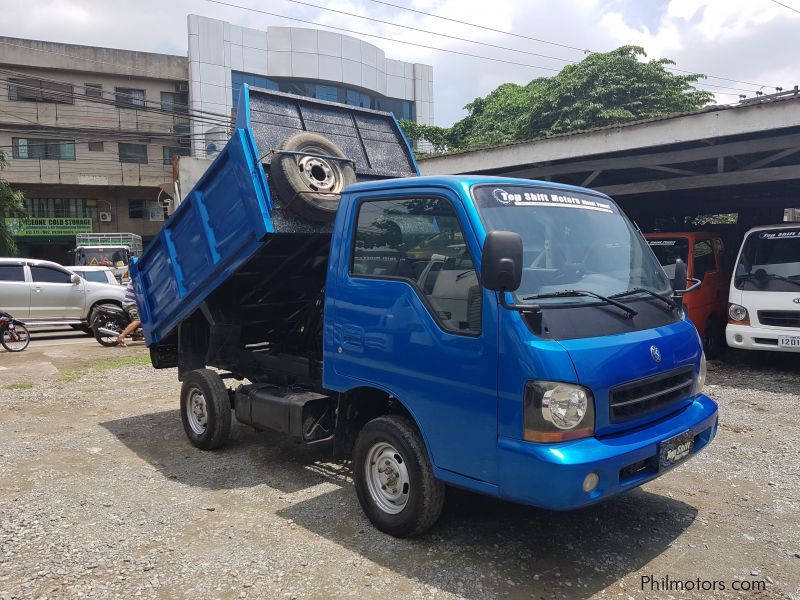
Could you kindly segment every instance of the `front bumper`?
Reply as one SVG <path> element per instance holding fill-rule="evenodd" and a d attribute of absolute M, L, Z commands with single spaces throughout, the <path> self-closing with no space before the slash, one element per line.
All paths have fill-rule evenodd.
<path fill-rule="evenodd" d="M 800 352 L 800 347 L 794 348 L 778 347 L 778 336 L 784 336 L 795 337 L 800 335 L 800 331 L 796 328 L 783 328 L 729 324 L 726 328 L 726 340 L 729 347 L 738 349 L 751 350 L 761 350 L 787 352 Z"/>
<path fill-rule="evenodd" d="M 658 470 L 658 443 L 689 430 L 694 434 L 693 456 L 707 445 L 715 436 L 718 424 L 716 403 L 701 393 L 691 404 L 661 421 L 621 434 L 554 444 L 542 444 L 502 437 L 498 441 L 500 472 L 499 496 L 513 501 L 555 510 L 574 509 L 600 501 L 621 492 L 638 486 L 665 473 Z M 585 477 L 593 472 L 599 475 L 599 485 L 592 491 L 586 494 L 582 488 Z"/>

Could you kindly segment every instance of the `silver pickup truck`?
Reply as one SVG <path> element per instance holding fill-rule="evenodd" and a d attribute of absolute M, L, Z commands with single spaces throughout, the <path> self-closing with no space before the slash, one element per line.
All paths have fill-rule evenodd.
<path fill-rule="evenodd" d="M 87 331 L 93 311 L 97 306 L 108 304 L 120 306 L 125 290 L 123 286 L 87 281 L 54 262 L 30 259 L 0 258 L 0 306 L 25 324 L 70 325 Z"/>

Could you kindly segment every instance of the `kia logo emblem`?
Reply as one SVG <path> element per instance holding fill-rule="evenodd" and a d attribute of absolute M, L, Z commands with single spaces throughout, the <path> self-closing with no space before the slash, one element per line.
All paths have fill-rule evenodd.
<path fill-rule="evenodd" d="M 652 357 L 655 362 L 660 363 L 662 359 L 661 351 L 660 350 L 657 346 L 653 345 L 650 348 L 650 352 Z"/>
<path fill-rule="evenodd" d="M 798 304 L 800 304 L 800 297 L 793 299 L 793 303 Z"/>

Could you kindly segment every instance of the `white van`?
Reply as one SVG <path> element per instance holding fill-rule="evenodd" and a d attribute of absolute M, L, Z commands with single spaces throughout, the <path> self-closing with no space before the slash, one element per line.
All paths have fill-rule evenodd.
<path fill-rule="evenodd" d="M 740 250 L 730 288 L 726 339 L 729 346 L 738 349 L 800 352 L 800 223 L 756 227 L 747 232 Z"/>

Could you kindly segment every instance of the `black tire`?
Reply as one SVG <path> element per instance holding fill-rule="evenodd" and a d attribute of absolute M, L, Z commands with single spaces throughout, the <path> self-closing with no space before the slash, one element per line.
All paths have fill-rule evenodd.
<path fill-rule="evenodd" d="M 117 337 L 104 334 L 99 331 L 100 327 L 117 331 L 118 336 L 122 331 L 113 318 L 103 319 L 102 317 L 93 322 L 94 327 L 93 334 L 97 342 L 106 347 L 113 347 L 117 345 Z"/>
<path fill-rule="evenodd" d="M 13 335 L 8 327 L 4 328 L 0 334 L 0 344 L 9 352 L 20 352 L 26 349 L 30 342 L 30 335 L 28 329 L 21 323 L 14 321 L 14 327 L 15 331 L 18 335 L 18 339 L 14 339 Z"/>
<path fill-rule="evenodd" d="M 397 415 L 388 415 L 376 418 L 365 425 L 357 437 L 353 454 L 353 470 L 357 496 L 363 510 L 376 528 L 393 536 L 403 538 L 417 536 L 428 530 L 440 517 L 445 497 L 445 485 L 435 478 L 424 442 L 414 423 L 406 417 Z M 387 445 L 396 452 L 390 468 L 395 469 L 400 465 L 404 465 L 407 473 L 408 484 L 404 499 L 399 500 L 396 508 L 402 505 L 399 512 L 392 514 L 383 508 L 376 492 L 370 490 L 370 481 L 377 483 L 376 477 L 369 474 L 374 465 L 381 463 L 382 457 L 374 464 L 375 450 Z M 392 482 L 402 478 L 388 480 L 388 486 Z M 388 476 L 392 477 L 396 470 L 392 470 Z M 391 487 L 387 493 L 392 493 Z"/>
<path fill-rule="evenodd" d="M 229 437 L 231 426 L 231 404 L 228 391 L 219 375 L 210 369 L 198 369 L 187 374 L 184 380 L 181 391 L 181 416 L 184 429 L 191 443 L 198 448 L 205 450 L 213 450 L 222 447 Z M 198 421 L 198 414 L 189 407 L 196 393 L 202 395 L 204 407 L 204 418 Z M 197 427 L 204 421 L 204 427 Z"/>
<path fill-rule="evenodd" d="M 704 332 L 703 346 L 706 357 L 711 360 L 716 360 L 720 358 L 727 349 L 727 343 L 725 337 L 725 327 L 722 321 L 711 317 L 707 322 Z"/>
<path fill-rule="evenodd" d="M 271 162 L 270 174 L 276 192 L 289 209 L 302 218 L 310 221 L 327 223 L 334 219 L 339 203 L 341 191 L 348 185 L 355 183 L 356 178 L 352 163 L 304 156 L 278 153 Z M 345 158 L 345 155 L 337 145 L 323 135 L 307 132 L 300 132 L 285 139 L 278 150 L 292 152 L 301 152 Z"/>

